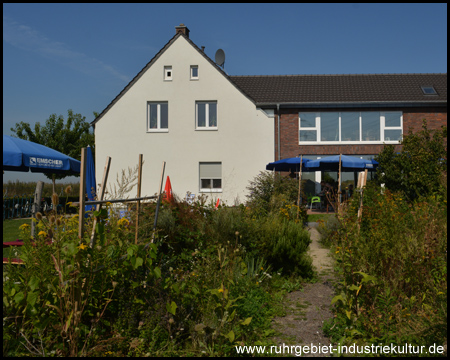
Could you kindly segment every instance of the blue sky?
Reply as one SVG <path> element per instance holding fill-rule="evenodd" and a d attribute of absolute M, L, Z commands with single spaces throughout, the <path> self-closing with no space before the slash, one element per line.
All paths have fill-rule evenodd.
<path fill-rule="evenodd" d="M 230 75 L 408 73 L 447 73 L 447 4 L 431 4 L 3 4 L 3 134 L 12 135 L 10 128 L 20 121 L 43 124 L 52 113 L 67 116 L 68 108 L 85 116 L 87 121 L 94 120 L 93 111 L 101 112 L 127 84 L 175 34 L 175 26 L 184 23 L 190 30 L 190 37 L 197 46 L 205 46 L 205 53 L 213 59 L 217 49 L 222 48 L 226 54 L 225 71 Z M 4 181 L 19 179 L 25 181 L 48 180 L 41 174 L 6 172 L 3 176 Z M 66 178 L 71 181 L 77 178 Z"/>

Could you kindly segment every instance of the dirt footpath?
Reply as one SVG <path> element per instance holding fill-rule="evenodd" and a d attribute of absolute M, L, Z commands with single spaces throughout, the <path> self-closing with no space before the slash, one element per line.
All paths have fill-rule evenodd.
<path fill-rule="evenodd" d="M 318 241 L 321 236 L 314 227 L 309 227 L 312 242 L 310 245 L 309 252 L 313 260 L 313 265 L 319 273 L 319 282 L 312 284 L 308 284 L 301 290 L 292 292 L 287 295 L 286 309 L 286 316 L 273 319 L 274 329 L 281 333 L 273 338 L 277 345 L 309 345 L 313 344 L 317 346 L 322 345 L 329 345 L 330 341 L 323 333 L 322 328 L 324 320 L 331 318 L 333 316 L 330 310 L 330 302 L 334 295 L 333 284 L 334 279 L 333 275 L 332 260 L 328 255 L 330 250 L 322 248 Z M 303 357 L 322 357 L 327 355 L 321 354 L 304 354 Z"/>

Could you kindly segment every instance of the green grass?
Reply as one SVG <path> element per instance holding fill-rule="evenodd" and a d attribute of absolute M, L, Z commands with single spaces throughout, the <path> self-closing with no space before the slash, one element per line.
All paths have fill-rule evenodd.
<path fill-rule="evenodd" d="M 27 224 L 31 226 L 31 219 L 12 219 L 10 220 L 4 220 L 3 223 L 3 242 L 7 242 L 14 241 L 20 239 L 20 233 L 19 226 L 26 223 Z M 10 249 L 9 247 L 3 249 L 3 257 L 9 257 Z"/>
<path fill-rule="evenodd" d="M 317 222 L 319 219 L 325 221 L 329 219 L 330 217 L 334 217 L 336 215 L 334 214 L 309 214 L 307 220 L 309 222 Z"/>
<path fill-rule="evenodd" d="M 19 227 L 23 224 L 27 224 L 31 226 L 31 219 L 13 219 L 11 220 L 7 220 L 3 221 L 3 242 L 16 241 L 14 240 L 20 239 L 20 232 Z"/>

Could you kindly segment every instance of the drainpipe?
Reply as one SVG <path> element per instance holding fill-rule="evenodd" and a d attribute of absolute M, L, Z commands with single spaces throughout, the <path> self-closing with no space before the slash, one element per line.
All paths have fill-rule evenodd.
<path fill-rule="evenodd" d="M 278 160 L 282 159 L 281 158 L 280 149 L 280 104 L 277 104 L 277 128 L 278 138 L 277 142 L 278 152 Z"/>

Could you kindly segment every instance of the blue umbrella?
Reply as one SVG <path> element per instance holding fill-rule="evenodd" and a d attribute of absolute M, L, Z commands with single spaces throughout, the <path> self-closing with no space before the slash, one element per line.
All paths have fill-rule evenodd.
<path fill-rule="evenodd" d="M 92 201 L 95 199 L 96 195 L 96 185 L 95 170 L 95 166 L 91 148 L 90 146 L 87 147 L 86 170 L 86 189 L 87 195 L 89 200 Z M 85 209 L 86 209 L 86 211 L 94 210 L 96 206 L 92 205 L 87 205 Z"/>
<path fill-rule="evenodd" d="M 34 172 L 63 174 L 80 173 L 81 162 L 75 159 L 57 151 L 40 144 L 9 136 L 3 134 L 3 170 L 6 171 Z"/>
<path fill-rule="evenodd" d="M 300 166 L 300 157 L 292 157 L 294 158 L 289 158 L 283 159 L 270 163 L 266 165 L 266 170 L 284 171 L 295 172 L 299 172 Z M 302 171 L 306 171 L 305 166 L 305 164 L 309 162 L 311 160 L 303 157 L 302 162 Z"/>
<path fill-rule="evenodd" d="M 341 171 L 346 172 L 362 171 L 366 169 L 369 171 L 374 171 L 379 164 L 374 160 L 367 160 L 356 157 L 345 155 L 341 155 Z M 312 160 L 306 163 L 306 171 L 339 171 L 339 159 L 340 155 L 334 155 L 315 160 Z"/>

